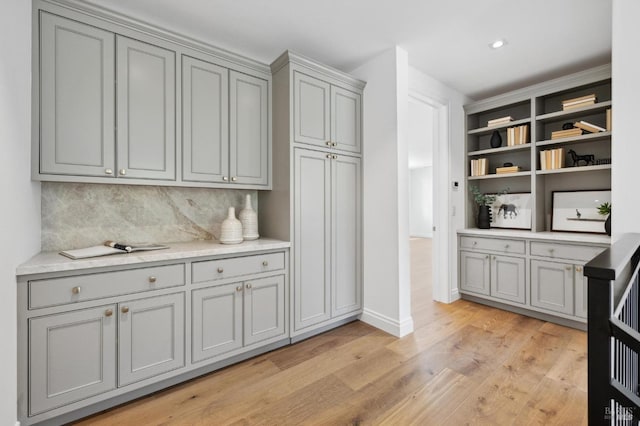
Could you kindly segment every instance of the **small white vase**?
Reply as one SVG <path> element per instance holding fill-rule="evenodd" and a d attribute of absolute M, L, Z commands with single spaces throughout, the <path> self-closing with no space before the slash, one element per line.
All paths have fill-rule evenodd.
<path fill-rule="evenodd" d="M 222 222 L 221 229 L 220 242 L 223 244 L 237 244 L 243 242 L 242 231 L 242 225 L 240 221 L 235 217 L 235 207 L 229 207 L 228 211 L 228 215 L 226 219 Z"/>
<path fill-rule="evenodd" d="M 258 224 L 257 213 L 253 210 L 251 200 L 251 195 L 247 193 L 246 197 L 245 208 L 241 211 L 239 215 L 239 219 L 242 225 L 242 235 L 244 240 L 254 240 L 259 238 L 258 229 Z"/>

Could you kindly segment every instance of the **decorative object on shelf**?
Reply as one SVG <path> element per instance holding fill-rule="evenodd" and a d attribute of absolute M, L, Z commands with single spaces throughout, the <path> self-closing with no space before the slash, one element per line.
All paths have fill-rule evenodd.
<path fill-rule="evenodd" d="M 595 162 L 595 156 L 592 154 L 587 154 L 581 155 L 577 154 L 574 150 L 570 149 L 567 154 L 571 157 L 573 163 L 572 165 L 573 167 L 580 166 L 580 162 L 584 162 L 583 166 L 593 165 Z"/>
<path fill-rule="evenodd" d="M 540 170 L 552 170 L 564 168 L 565 164 L 565 153 L 564 148 L 554 148 L 556 149 L 546 150 L 540 151 Z"/>
<path fill-rule="evenodd" d="M 611 190 L 587 190 L 585 191 L 556 191 L 552 193 L 552 206 L 551 229 L 553 231 L 596 233 L 605 234 L 604 224 L 606 221 L 599 212 L 600 205 L 611 202 Z"/>
<path fill-rule="evenodd" d="M 472 185 L 469 188 L 478 207 L 477 223 L 477 227 L 481 229 L 489 229 L 492 219 L 491 206 L 495 201 L 498 194 L 485 194 L 480 191 L 479 187 Z M 503 191 L 499 194 L 503 194 L 508 192 L 508 188 Z"/>
<path fill-rule="evenodd" d="M 246 198 L 245 207 L 239 214 L 239 219 L 242 225 L 242 236 L 244 240 L 254 240 L 259 238 L 258 229 L 258 224 L 257 213 L 253 210 L 251 200 L 251 195 L 246 193 Z"/>
<path fill-rule="evenodd" d="M 223 244 L 237 244 L 243 242 L 242 231 L 242 225 L 240 221 L 236 219 L 234 207 L 229 207 L 228 211 L 228 215 L 226 219 L 222 222 L 221 229 L 220 242 Z"/>
<path fill-rule="evenodd" d="M 513 165 L 513 163 L 509 162 L 505 162 L 504 164 L 503 162 L 503 167 L 512 167 Z"/>
<path fill-rule="evenodd" d="M 562 130 L 569 130 L 574 128 L 574 127 L 573 123 L 569 122 L 565 122 L 567 123 L 563 123 L 562 128 Z"/>
<path fill-rule="evenodd" d="M 609 202 L 605 202 L 598 206 L 598 213 L 602 216 L 607 216 L 606 221 L 605 219 L 604 227 L 605 231 L 608 236 L 611 236 L 611 205 Z"/>
<path fill-rule="evenodd" d="M 491 221 L 491 228 L 522 229 L 531 229 L 532 225 L 532 198 L 531 193 L 501 193 L 495 195 L 495 198 L 491 206 L 492 212 L 498 212 L 494 214 Z"/>
<path fill-rule="evenodd" d="M 502 144 L 502 138 L 499 132 L 500 131 L 494 130 L 490 139 L 490 144 L 491 148 L 497 148 L 501 146 Z"/>
<path fill-rule="evenodd" d="M 595 161 L 595 165 L 604 165 L 611 164 L 611 158 L 601 158 L 603 159 L 598 159 Z"/>

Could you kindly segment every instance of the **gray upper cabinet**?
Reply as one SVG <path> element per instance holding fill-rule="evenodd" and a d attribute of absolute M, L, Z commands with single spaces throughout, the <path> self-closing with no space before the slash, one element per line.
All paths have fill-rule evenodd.
<path fill-rule="evenodd" d="M 268 82 L 265 80 L 230 70 L 230 92 L 229 99 L 230 109 L 229 113 L 230 127 L 229 131 L 230 139 L 230 182 L 238 184 L 261 185 L 269 185 L 269 117 Z"/>
<path fill-rule="evenodd" d="M 87 176 L 112 177 L 115 167 L 115 141 L 114 128 L 115 94 L 114 53 L 115 37 L 113 33 L 40 11 L 40 143 L 39 173 Z"/>
<path fill-rule="evenodd" d="M 117 35 L 117 105 L 118 177 L 170 180 L 175 180 L 175 53 L 158 47 Z"/>
<path fill-rule="evenodd" d="M 226 68 L 194 58 L 182 56 L 182 112 L 183 116 L 182 125 L 183 138 L 182 143 L 183 179 L 187 181 L 207 182 L 218 183 L 227 181 L 229 174 L 229 133 L 228 116 L 229 72 Z"/>
<path fill-rule="evenodd" d="M 329 147 L 354 153 L 361 153 L 361 95 L 346 89 L 333 85 L 311 76 L 295 71 L 294 76 L 294 141 L 302 143 L 325 147 Z"/>

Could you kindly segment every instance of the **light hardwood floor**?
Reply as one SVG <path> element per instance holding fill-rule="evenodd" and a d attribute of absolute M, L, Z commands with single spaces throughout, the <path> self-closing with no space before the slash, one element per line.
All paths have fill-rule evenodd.
<path fill-rule="evenodd" d="M 277 350 L 85 419 L 79 425 L 349 425 L 372 424 L 397 425 L 462 425 L 467 424 L 512 425 L 544 424 L 571 425 L 586 424 L 587 391 L 586 362 L 586 333 L 576 330 L 465 301 L 445 305 L 431 301 L 430 263 L 431 240 L 412 239 L 412 308 L 415 332 L 399 340 L 362 322 L 355 322 L 291 346 Z"/>

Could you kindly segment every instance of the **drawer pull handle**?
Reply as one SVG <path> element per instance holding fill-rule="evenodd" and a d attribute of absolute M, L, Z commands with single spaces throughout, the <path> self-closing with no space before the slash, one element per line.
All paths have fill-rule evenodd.
<path fill-rule="evenodd" d="M 489 255 L 487 255 L 486 254 L 485 259 L 489 259 Z"/>
<path fill-rule="evenodd" d="M 120 169 L 119 172 L 120 175 L 125 176 L 127 172 L 126 173 L 126 169 Z"/>
<path fill-rule="evenodd" d="M 158 279 L 154 276 L 150 276 L 148 279 L 150 283 L 155 283 L 157 280 Z"/>
<path fill-rule="evenodd" d="M 575 269 L 576 271 L 577 272 L 582 272 L 582 267 L 578 266 L 577 265 Z"/>
<path fill-rule="evenodd" d="M 326 145 L 329 146 L 333 145 L 332 144 L 332 142 L 330 141 L 326 141 Z"/>
<path fill-rule="evenodd" d="M 331 146 L 336 147 L 337 145 L 337 143 L 336 142 L 332 142 L 331 145 Z"/>
<path fill-rule="evenodd" d="M 236 289 L 237 292 L 241 292 L 243 288 L 242 286 L 237 286 Z"/>
<path fill-rule="evenodd" d="M 227 176 L 223 176 L 222 179 L 224 181 L 228 181 L 228 177 Z"/>
<path fill-rule="evenodd" d="M 564 268 L 568 271 L 571 271 L 572 269 L 572 267 L 571 266 L 567 266 Z"/>
<path fill-rule="evenodd" d="M 554 251 L 553 247 L 552 249 L 551 247 L 549 250 L 549 253 L 553 255 Z"/>
<path fill-rule="evenodd" d="M 110 175 L 114 174 L 113 173 L 113 170 L 111 169 L 105 169 L 105 174 Z"/>
<path fill-rule="evenodd" d="M 326 158 L 329 159 L 331 158 L 331 154 L 326 154 Z"/>
<path fill-rule="evenodd" d="M 246 286 L 247 289 L 251 289 L 252 288 L 252 284 L 251 283 L 247 283 Z"/>
<path fill-rule="evenodd" d="M 113 310 L 111 309 L 107 309 L 105 312 L 105 316 L 107 317 L 111 317 L 113 314 Z"/>
<path fill-rule="evenodd" d="M 231 178 L 232 183 L 233 182 L 236 182 L 237 180 L 237 176 L 236 178 L 235 176 Z"/>
<path fill-rule="evenodd" d="M 267 262 L 266 260 L 262 262 L 262 265 L 265 267 L 269 266 L 268 265 L 268 260 Z"/>
<path fill-rule="evenodd" d="M 76 294 L 80 294 L 81 290 L 81 287 L 79 286 L 75 286 L 77 287 L 73 287 L 71 291 L 73 292 L 71 293 L 78 295 Z"/>
<path fill-rule="evenodd" d="M 128 306 L 124 306 L 121 308 L 121 312 L 124 314 L 128 313 L 129 312 L 129 308 Z"/>
<path fill-rule="evenodd" d="M 473 244 L 471 245 L 476 246 L 477 245 L 477 241 L 473 241 Z"/>
<path fill-rule="evenodd" d="M 511 245 L 507 244 L 505 246 L 505 250 L 508 250 L 510 246 Z"/>
<path fill-rule="evenodd" d="M 224 271 L 225 270 L 221 267 L 218 267 L 217 270 L 218 273 L 223 273 Z"/>

